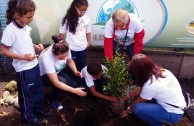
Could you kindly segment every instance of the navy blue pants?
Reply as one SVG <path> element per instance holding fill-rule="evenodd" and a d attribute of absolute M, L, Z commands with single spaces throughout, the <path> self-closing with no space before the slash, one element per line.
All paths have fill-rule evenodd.
<path fill-rule="evenodd" d="M 76 65 L 78 71 L 81 71 L 83 67 L 84 69 L 86 62 L 86 49 L 82 51 L 75 51 L 71 50 L 72 59 L 73 59 Z"/>
<path fill-rule="evenodd" d="M 118 49 L 118 52 L 121 53 L 123 52 L 124 46 L 125 45 L 118 44 L 118 42 L 114 41 L 113 42 L 113 54 L 115 55 L 116 50 Z M 133 57 L 134 53 L 134 43 L 133 43 L 130 45 L 126 46 L 127 48 L 127 52 L 130 59 Z"/>
<path fill-rule="evenodd" d="M 28 70 L 25 70 L 20 72 L 16 72 L 17 85 L 19 102 L 21 112 L 21 116 L 23 121 L 29 123 L 30 123 L 37 117 L 33 114 L 36 112 L 40 112 L 39 111 L 43 110 L 43 88 L 42 81 L 40 76 L 39 65 L 38 65 L 33 68 Z"/>
<path fill-rule="evenodd" d="M 68 85 L 69 86 L 73 87 L 74 88 L 78 87 L 76 82 L 72 74 L 73 73 L 68 70 L 70 69 L 64 69 L 57 74 L 58 76 L 59 81 L 60 81 Z M 49 96 L 49 100 L 54 101 L 58 100 L 58 98 L 60 94 L 61 90 L 58 88 L 54 86 L 54 85 L 50 80 L 46 74 L 42 76 L 43 84 L 46 86 L 48 86 L 52 88 L 51 94 Z"/>

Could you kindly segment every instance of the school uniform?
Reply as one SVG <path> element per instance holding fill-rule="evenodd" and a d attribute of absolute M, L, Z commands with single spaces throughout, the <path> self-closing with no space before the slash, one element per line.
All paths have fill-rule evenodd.
<path fill-rule="evenodd" d="M 40 76 L 39 67 L 38 62 L 36 57 L 34 60 L 30 61 L 23 60 L 17 59 L 13 59 L 13 60 L 12 64 L 15 69 L 16 72 L 17 86 L 19 98 L 19 103 L 21 111 L 21 116 L 23 121 L 29 123 L 33 122 L 36 118 L 37 117 L 33 114 L 35 113 L 43 110 L 43 91 L 42 82 Z M 1 43 L 2 41 L 2 46 L 8 47 L 10 51 L 14 53 L 19 55 L 30 54 L 35 54 L 35 52 L 30 34 L 32 29 L 27 25 L 24 27 L 20 26 L 14 19 L 10 24 L 9 23 L 5 29 L 4 29 L 2 38 Z"/>
<path fill-rule="evenodd" d="M 75 34 L 71 33 L 67 27 L 66 28 L 66 23 L 63 25 L 61 24 L 59 31 L 62 34 L 66 34 L 66 41 L 68 44 L 71 51 L 72 57 L 72 58 L 74 61 L 79 72 L 85 66 L 86 58 L 86 54 L 87 42 L 86 33 L 90 33 L 91 32 L 90 19 L 87 15 L 83 15 L 82 17 L 78 17 L 78 26 L 77 26 Z"/>

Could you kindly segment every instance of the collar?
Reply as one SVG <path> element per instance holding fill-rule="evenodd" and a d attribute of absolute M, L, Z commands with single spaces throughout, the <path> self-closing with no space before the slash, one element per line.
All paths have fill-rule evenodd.
<path fill-rule="evenodd" d="M 16 27 L 20 29 L 25 28 L 22 26 L 18 23 L 17 23 L 15 19 L 11 22 L 16 26 Z"/>

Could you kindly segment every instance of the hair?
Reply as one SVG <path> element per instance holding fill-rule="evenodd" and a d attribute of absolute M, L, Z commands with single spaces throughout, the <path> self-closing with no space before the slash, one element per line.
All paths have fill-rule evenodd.
<path fill-rule="evenodd" d="M 119 9 L 115 11 L 112 16 L 112 20 L 115 21 L 120 21 L 126 24 L 128 23 L 129 19 L 129 15 L 127 11 L 123 9 Z"/>
<path fill-rule="evenodd" d="M 156 78 L 157 80 L 159 77 L 163 78 L 166 76 L 162 75 L 162 69 L 153 62 L 152 59 L 147 56 L 143 54 L 137 54 L 132 57 L 132 59 L 129 64 L 130 71 L 135 78 L 137 82 L 138 86 L 142 87 L 146 81 L 149 81 L 147 80 L 151 79 L 151 84 L 153 80 L 152 76 L 153 74 Z"/>
<path fill-rule="evenodd" d="M 77 11 L 75 7 L 84 6 L 88 6 L 88 1 L 86 0 L 73 0 L 73 1 L 70 6 L 68 10 L 67 11 L 67 12 L 62 21 L 62 25 L 65 25 L 63 24 L 67 23 L 66 26 L 67 30 L 68 28 L 70 32 L 74 34 L 75 34 L 77 25 L 78 25 L 78 18 Z"/>
<path fill-rule="evenodd" d="M 91 63 L 87 66 L 87 70 L 90 75 L 94 76 L 99 74 L 102 70 L 101 64 L 97 63 Z"/>
<path fill-rule="evenodd" d="M 23 16 L 29 12 L 32 12 L 36 10 L 36 6 L 34 2 L 31 0 L 9 0 L 8 5 L 8 9 L 6 10 L 6 14 L 7 22 L 5 23 L 9 24 L 14 18 L 15 20 L 15 13 L 17 13 L 21 16 Z"/>
<path fill-rule="evenodd" d="M 58 56 L 57 55 L 63 54 L 69 51 L 69 48 L 66 42 L 58 36 L 54 35 L 53 37 L 52 35 L 52 40 L 53 40 L 55 44 L 53 45 L 52 50 L 54 54 L 54 55 Z"/>

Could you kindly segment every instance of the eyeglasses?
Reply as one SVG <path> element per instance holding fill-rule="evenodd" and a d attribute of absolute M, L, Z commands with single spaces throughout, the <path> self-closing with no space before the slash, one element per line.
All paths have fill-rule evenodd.
<path fill-rule="evenodd" d="M 76 7 L 75 7 L 79 14 L 85 14 L 87 12 L 85 11 L 81 11 Z"/>

